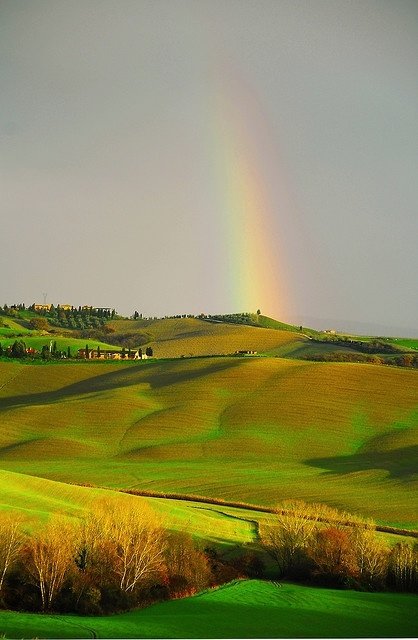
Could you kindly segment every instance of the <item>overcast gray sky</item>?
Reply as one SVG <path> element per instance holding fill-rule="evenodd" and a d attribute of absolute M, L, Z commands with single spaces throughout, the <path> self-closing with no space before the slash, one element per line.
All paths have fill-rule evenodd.
<path fill-rule="evenodd" d="M 111 306 L 128 315 L 136 309 L 146 315 L 254 311 L 258 308 L 281 319 L 304 322 L 307 317 L 345 325 L 358 321 L 418 336 L 418 5 L 417 1 L 239 0 L 4 0 L 0 1 L 1 269 L 1 303 L 41 301 L 45 291 L 49 302 Z M 255 265 L 252 288 L 245 265 Z M 264 251 L 271 258 L 266 267 L 260 256 Z M 249 241 L 248 256 L 242 249 L 245 235 Z M 264 239 L 265 247 L 252 241 L 257 235 Z M 276 279 L 283 288 L 271 293 Z M 246 199 L 255 189 L 260 197 Z"/>

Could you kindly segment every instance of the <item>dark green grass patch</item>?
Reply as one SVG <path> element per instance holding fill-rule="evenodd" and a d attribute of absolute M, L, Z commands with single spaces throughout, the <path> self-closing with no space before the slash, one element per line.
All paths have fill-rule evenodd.
<path fill-rule="evenodd" d="M 364 593 L 312 588 L 290 584 L 279 585 L 274 583 L 253 580 L 235 583 L 189 598 L 154 605 L 146 609 L 109 617 L 96 617 L 45 615 L 0 612 L 0 633 L 4 633 L 8 638 L 90 638 L 274 638 L 407 637 L 415 637 L 418 632 L 417 618 L 414 614 L 418 599 L 413 595 L 382 593 Z"/>

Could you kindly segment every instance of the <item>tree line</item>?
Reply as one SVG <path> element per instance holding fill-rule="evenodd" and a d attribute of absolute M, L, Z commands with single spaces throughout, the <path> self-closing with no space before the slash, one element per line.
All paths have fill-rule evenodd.
<path fill-rule="evenodd" d="M 0 522 L 0 606 L 15 610 L 89 614 L 99 614 L 123 611 L 157 601 L 185 596 L 239 577 L 261 576 L 261 562 L 248 553 L 238 559 L 227 561 L 213 549 L 200 549 L 188 533 L 167 531 L 158 515 L 148 506 L 138 502 L 138 507 L 104 499 L 96 503 L 87 517 L 81 521 L 58 515 L 52 517 L 46 524 L 29 533 L 25 533 L 24 522 L 15 515 L 3 513 Z"/>
<path fill-rule="evenodd" d="M 267 576 L 263 554 L 268 553 L 275 563 L 275 577 L 337 587 L 376 590 L 418 591 L 418 547 L 403 541 L 390 548 L 376 533 L 373 522 L 342 513 L 323 505 L 293 501 L 284 503 L 276 510 L 274 518 L 261 524 L 259 532 L 259 553 L 241 550 L 227 557 L 215 549 L 199 547 L 188 533 L 168 531 L 153 509 L 138 499 L 138 504 L 107 499 L 97 500 L 84 520 L 55 515 L 45 524 L 26 533 L 23 520 L 13 514 L 2 514 L 0 521 L 0 604 L 8 609 L 65 613 L 100 614 L 126 610 L 160 600 L 182 597 L 238 578 Z"/>
<path fill-rule="evenodd" d="M 2 315 L 18 319 L 26 320 L 28 315 L 32 314 L 29 323 L 32 328 L 49 330 L 50 325 L 73 330 L 82 330 L 95 329 L 103 327 L 107 321 L 118 317 L 116 309 L 99 308 L 87 306 L 72 306 L 70 307 L 51 304 L 44 308 L 36 308 L 35 303 L 27 307 L 23 304 L 14 304 L 9 306 L 5 304 L 0 309 Z"/>
<path fill-rule="evenodd" d="M 99 328 L 103 326 L 107 320 L 114 319 L 117 315 L 115 309 L 106 309 L 90 307 L 79 307 L 64 308 L 59 305 L 56 306 L 52 305 L 47 311 L 46 309 L 36 310 L 34 304 L 28 309 L 34 312 L 49 322 L 50 324 L 64 328 L 85 330 L 83 329 Z"/>
<path fill-rule="evenodd" d="M 15 359 L 32 358 L 30 359 L 40 358 L 44 360 L 55 359 L 68 358 L 72 357 L 71 352 L 71 348 L 69 347 L 65 350 L 58 349 L 56 341 L 50 341 L 50 345 L 43 345 L 39 351 L 32 347 L 27 347 L 26 343 L 22 340 L 16 340 L 10 345 L 5 347 L 4 348 L 0 342 L 0 357 L 6 357 Z"/>
<path fill-rule="evenodd" d="M 418 591 L 418 545 L 403 541 L 390 548 L 377 533 L 373 521 L 341 512 L 322 504 L 308 504 L 302 501 L 289 501 L 282 504 L 276 511 L 276 518 L 273 524 L 265 524 L 260 532 L 263 545 L 276 563 L 280 576 L 295 580 L 301 580 L 328 586 L 373 590 L 383 590 Z"/>

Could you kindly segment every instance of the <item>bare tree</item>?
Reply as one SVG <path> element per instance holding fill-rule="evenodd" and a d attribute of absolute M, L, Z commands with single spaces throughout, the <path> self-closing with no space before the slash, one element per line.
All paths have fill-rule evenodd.
<path fill-rule="evenodd" d="M 22 519 L 17 514 L 6 513 L 1 515 L 0 524 L 0 595 L 1 597 L 5 577 L 9 569 L 18 556 L 23 544 L 24 536 L 21 529 Z"/>
<path fill-rule="evenodd" d="M 276 561 L 283 572 L 292 567 L 296 562 L 298 555 L 307 548 L 308 544 L 317 528 L 322 512 L 318 505 L 310 505 L 302 501 L 286 501 L 279 506 L 276 510 L 276 515 L 272 524 L 264 526 L 260 532 L 262 541 L 270 554 Z"/>
<path fill-rule="evenodd" d="M 60 590 L 67 574 L 73 563 L 77 545 L 78 529 L 77 525 L 60 516 L 55 516 L 29 540 L 26 550 L 27 569 L 40 591 L 43 611 L 50 610 L 53 602 Z"/>
<path fill-rule="evenodd" d="M 385 544 L 378 538 L 373 524 L 370 521 L 368 524 L 352 527 L 350 537 L 351 542 L 358 569 L 360 580 L 371 586 L 380 581 L 384 580 L 387 570 L 389 550 Z"/>
<path fill-rule="evenodd" d="M 138 497 L 135 505 L 131 500 L 130 504 L 105 500 L 97 505 L 85 524 L 84 533 L 84 552 L 87 566 L 93 564 L 99 565 L 103 562 L 107 565 L 107 573 L 116 576 L 121 590 L 131 593 L 139 584 L 143 585 L 157 576 L 164 566 L 164 555 L 166 544 L 165 533 L 160 521 L 153 510 Z"/>
<path fill-rule="evenodd" d="M 391 552 L 389 560 L 389 571 L 393 581 L 398 589 L 405 590 L 416 588 L 418 580 L 418 549 L 417 544 L 413 547 L 406 542 L 400 542 L 395 545 Z"/>
<path fill-rule="evenodd" d="M 125 512 L 118 520 L 117 525 L 114 529 L 118 560 L 115 570 L 120 579 L 120 588 L 128 592 L 133 590 L 140 583 L 144 584 L 158 575 L 164 566 L 165 533 L 157 517 L 151 511 L 138 508 Z"/>

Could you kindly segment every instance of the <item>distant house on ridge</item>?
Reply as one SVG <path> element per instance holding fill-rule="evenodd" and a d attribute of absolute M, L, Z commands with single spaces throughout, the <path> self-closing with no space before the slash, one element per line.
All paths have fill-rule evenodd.
<path fill-rule="evenodd" d="M 42 310 L 46 311 L 50 311 L 52 304 L 48 303 L 44 304 L 35 304 L 34 307 L 35 311 L 42 311 Z"/>

